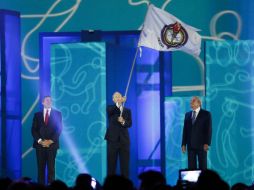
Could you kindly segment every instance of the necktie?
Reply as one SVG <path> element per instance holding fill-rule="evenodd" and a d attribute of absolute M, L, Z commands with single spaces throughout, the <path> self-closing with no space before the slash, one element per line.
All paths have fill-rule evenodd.
<path fill-rule="evenodd" d="M 47 125 L 48 124 L 48 120 L 49 116 L 48 110 L 46 111 L 45 120 L 45 124 Z"/>
<path fill-rule="evenodd" d="M 192 123 L 193 125 L 196 119 L 196 111 L 193 111 L 192 118 Z"/>

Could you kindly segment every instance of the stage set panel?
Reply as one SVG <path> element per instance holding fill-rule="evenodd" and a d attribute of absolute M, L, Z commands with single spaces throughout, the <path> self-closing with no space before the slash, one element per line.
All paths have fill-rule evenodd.
<path fill-rule="evenodd" d="M 225 180 L 231 184 L 238 182 L 243 182 L 247 184 L 252 184 L 254 175 L 253 171 L 254 149 L 253 151 L 254 140 L 253 120 L 254 108 L 253 104 L 254 102 L 254 88 L 253 83 L 254 79 L 253 75 L 254 71 L 253 63 L 254 57 L 254 41 L 224 41 L 222 42 L 207 42 L 206 49 L 206 65 L 207 71 L 206 80 L 207 85 L 206 96 L 207 108 L 212 112 L 213 118 L 213 134 L 212 145 L 210 154 L 211 168 L 217 171 Z"/>
<path fill-rule="evenodd" d="M 4 10 L 0 10 L 0 92 L 1 90 L 0 99 L 0 111 L 1 109 L 0 118 L 0 177 L 9 177 L 13 179 L 17 179 L 21 177 L 22 173 L 21 166 L 21 158 L 22 150 L 21 152 L 22 136 L 21 138 L 22 126 L 21 124 L 22 120 L 21 85 L 21 61 L 20 48 L 21 50 L 20 41 L 20 14 L 15 11 Z"/>
<path fill-rule="evenodd" d="M 53 100 L 54 106 L 62 112 L 63 118 L 63 129 L 60 140 L 61 148 L 59 149 L 56 161 L 56 178 L 61 179 L 69 184 L 74 183 L 76 176 L 80 173 L 89 173 L 98 180 L 102 182 L 106 173 L 106 144 L 104 138 L 106 127 L 106 68 L 105 43 L 72 43 L 68 44 L 56 44 L 51 46 L 51 95 Z"/>
<path fill-rule="evenodd" d="M 253 82 L 253 76 L 254 70 L 253 65 L 254 53 L 254 41 L 231 41 L 215 42 L 211 41 L 206 43 L 205 65 L 206 81 L 206 95 L 202 97 L 202 107 L 210 111 L 212 115 L 213 129 L 212 141 L 208 156 L 208 168 L 215 170 L 226 181 L 231 185 L 240 182 L 251 184 L 253 180 L 253 162 L 254 158 L 253 145 L 253 118 Z M 166 174 L 168 183 L 175 184 L 178 177 L 178 170 L 187 168 L 187 155 L 181 154 L 181 145 L 184 116 L 185 112 L 190 110 L 190 97 L 184 97 L 167 97 L 165 103 L 165 134 L 166 146 Z M 194 90 L 192 95 L 196 95 Z"/>
<path fill-rule="evenodd" d="M 70 151 L 68 156 L 67 151 L 70 144 L 65 137 L 66 133 L 73 135 L 74 125 L 66 121 L 68 132 L 64 131 L 61 137 L 62 146 L 57 157 L 57 176 L 61 179 L 65 180 L 70 185 L 74 184 L 74 179 L 79 172 L 88 172 L 94 177 L 102 183 L 106 175 L 105 171 L 106 163 L 102 158 L 106 158 L 105 147 L 106 141 L 103 142 L 100 148 L 99 159 L 100 163 L 95 166 L 89 164 L 97 160 L 92 157 L 90 160 L 85 155 L 94 137 L 93 129 L 98 132 L 98 125 L 90 125 L 101 116 L 100 130 L 96 137 L 101 140 L 104 136 L 106 128 L 106 123 L 105 106 L 108 104 L 113 104 L 112 97 L 113 92 L 119 90 L 123 95 L 125 92 L 133 61 L 135 61 L 135 65 L 129 87 L 125 106 L 132 110 L 132 117 L 133 125 L 129 130 L 131 138 L 131 145 L 130 176 L 134 183 L 138 185 L 138 173 L 150 169 L 155 169 L 164 172 L 165 165 L 164 154 L 164 136 L 161 136 L 163 122 L 161 122 L 164 111 L 164 94 L 171 94 L 171 53 L 162 53 L 146 48 L 142 48 L 142 55 L 137 46 L 139 31 L 115 32 L 104 32 L 96 31 L 91 33 L 87 31 L 81 31 L 81 37 L 76 33 L 47 33 L 41 35 L 41 61 L 40 96 L 46 95 L 51 92 L 57 107 L 69 105 L 71 108 L 68 112 L 64 107 L 60 109 L 63 113 L 64 118 L 69 118 L 68 113 L 72 112 L 75 118 L 73 122 L 76 123 L 88 115 L 93 115 L 87 122 L 87 127 L 92 127 L 84 129 L 86 125 L 84 122 L 79 124 L 75 130 L 79 131 L 78 135 L 83 137 L 87 135 L 88 140 L 75 138 L 74 144 L 77 155 L 81 155 L 85 157 L 80 160 L 77 158 L 73 159 L 69 168 L 61 168 L 72 156 Z M 84 86 L 85 78 L 94 81 L 96 75 L 87 72 L 86 68 L 78 72 L 79 69 L 70 67 L 70 61 L 78 60 L 79 67 L 85 67 L 83 64 L 90 59 L 82 57 L 87 51 L 82 50 L 83 54 L 77 54 L 77 49 L 71 54 L 69 48 L 74 46 L 75 44 L 87 47 L 93 45 L 98 53 L 103 51 L 98 44 L 105 44 L 105 50 L 106 82 L 103 87 L 106 92 L 106 103 L 102 98 L 97 101 L 104 104 L 95 106 L 90 109 L 98 109 L 93 113 L 86 110 L 90 103 L 85 100 L 79 104 L 69 103 L 76 101 L 75 94 L 77 90 L 74 85 L 64 85 L 62 79 L 68 69 L 74 76 L 69 76 L 66 82 Z M 84 91 L 78 95 L 84 97 L 90 95 L 95 99 L 98 93 L 88 94 Z M 57 99 L 62 98 L 63 91 L 68 97 L 60 101 Z M 95 60 L 93 67 L 98 67 L 98 60 Z M 136 60 L 134 58 L 136 50 L 138 50 Z M 103 118 L 98 112 L 99 109 L 103 114 Z M 63 175 L 72 177 L 67 179 Z M 168 84 L 164 87 L 164 81 Z M 49 47 L 51 50 L 50 54 L 48 51 Z M 64 155 L 67 157 L 62 161 Z M 59 66 L 64 63 L 64 67 Z M 91 88 L 91 83 L 87 87 Z"/>
<path fill-rule="evenodd" d="M 22 136 L 22 176 L 27 176 L 31 177 L 35 182 L 37 179 L 37 175 L 36 156 L 35 152 L 32 146 L 33 140 L 31 132 L 32 121 L 33 119 L 34 113 L 42 109 L 42 97 L 46 95 L 50 95 L 51 85 L 50 86 L 51 81 L 50 77 L 51 75 L 50 68 L 51 56 L 50 52 L 52 44 L 61 43 L 72 43 L 76 42 L 76 43 L 80 42 L 80 33 L 68 33 L 68 35 L 65 33 L 58 34 L 56 33 L 41 33 L 40 36 L 40 78 L 39 82 L 40 84 L 40 88 L 37 92 L 37 97 L 31 105 L 27 105 L 27 101 L 22 101 L 22 108 L 29 106 L 27 109 L 28 111 L 23 119 Z M 31 91 L 28 91 L 35 87 L 32 85 L 30 85 L 30 88 L 26 88 L 27 93 Z M 30 125 L 23 125 L 27 122 Z M 35 105 L 38 104 L 38 106 Z M 23 84 L 26 85 L 28 84 Z"/>

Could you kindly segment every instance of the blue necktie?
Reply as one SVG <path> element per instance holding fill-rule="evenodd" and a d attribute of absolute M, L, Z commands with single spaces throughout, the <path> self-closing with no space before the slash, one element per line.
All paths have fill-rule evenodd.
<path fill-rule="evenodd" d="M 193 111 L 192 116 L 192 123 L 193 125 L 196 119 L 196 111 Z"/>

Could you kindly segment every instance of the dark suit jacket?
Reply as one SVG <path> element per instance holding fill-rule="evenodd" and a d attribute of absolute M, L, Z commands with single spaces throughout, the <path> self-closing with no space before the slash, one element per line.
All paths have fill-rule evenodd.
<path fill-rule="evenodd" d="M 126 124 L 122 125 L 118 122 L 118 118 L 120 115 L 120 109 L 115 105 L 109 105 L 107 108 L 108 122 L 109 124 L 106 132 L 105 139 L 109 141 L 116 142 L 121 141 L 119 142 L 129 144 L 130 142 L 128 128 L 131 127 L 132 123 L 131 113 L 130 109 L 124 108 L 123 111 L 122 116 L 124 119 Z"/>
<path fill-rule="evenodd" d="M 53 140 L 54 143 L 48 148 L 57 149 L 59 148 L 59 137 L 62 130 L 62 117 L 61 112 L 51 108 L 50 116 L 49 117 L 48 124 L 46 125 L 45 126 L 43 114 L 43 110 L 34 114 L 33 122 L 32 127 L 32 135 L 34 139 L 33 147 L 36 148 L 42 147 L 38 142 L 39 139 L 45 140 L 45 139 L 49 140 Z"/>
<path fill-rule="evenodd" d="M 210 147 L 211 142 L 212 130 L 212 121 L 210 112 L 207 111 L 203 109 L 200 109 L 194 124 L 192 124 L 192 111 L 188 112 L 185 114 L 184 125 L 182 140 L 182 145 L 187 145 L 188 148 L 192 148 L 196 149 L 203 150 L 203 148 L 204 144 L 208 144 Z"/>

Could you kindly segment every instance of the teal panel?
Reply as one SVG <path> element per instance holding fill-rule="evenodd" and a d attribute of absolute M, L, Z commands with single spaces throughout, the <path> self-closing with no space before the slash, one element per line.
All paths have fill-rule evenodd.
<path fill-rule="evenodd" d="M 207 76 L 206 78 L 207 82 L 207 108 L 211 111 L 213 118 L 213 132 L 212 145 L 210 154 L 211 164 L 211 168 L 219 172 L 224 179 L 231 184 L 238 182 L 243 182 L 250 185 L 254 178 L 253 168 L 254 165 L 253 158 L 254 153 L 253 148 L 254 143 L 253 138 L 254 137 L 253 122 L 254 107 L 253 105 L 254 101 L 253 96 L 254 89 L 253 84 L 254 79 L 253 75 L 254 71 L 253 65 L 254 55 L 254 41 L 224 41 L 222 42 L 208 42 L 206 48 L 207 52 L 206 56 Z"/>
<path fill-rule="evenodd" d="M 102 183 L 106 174 L 106 144 L 104 138 L 106 127 L 106 82 L 105 47 L 104 43 L 73 43 L 68 44 L 56 44 L 51 46 L 51 93 L 55 107 L 61 111 L 63 115 L 63 131 L 60 139 L 61 147 L 58 152 L 56 163 L 56 178 L 63 180 L 69 185 L 73 185 L 78 174 L 81 173 L 88 173 L 98 180 Z"/>

